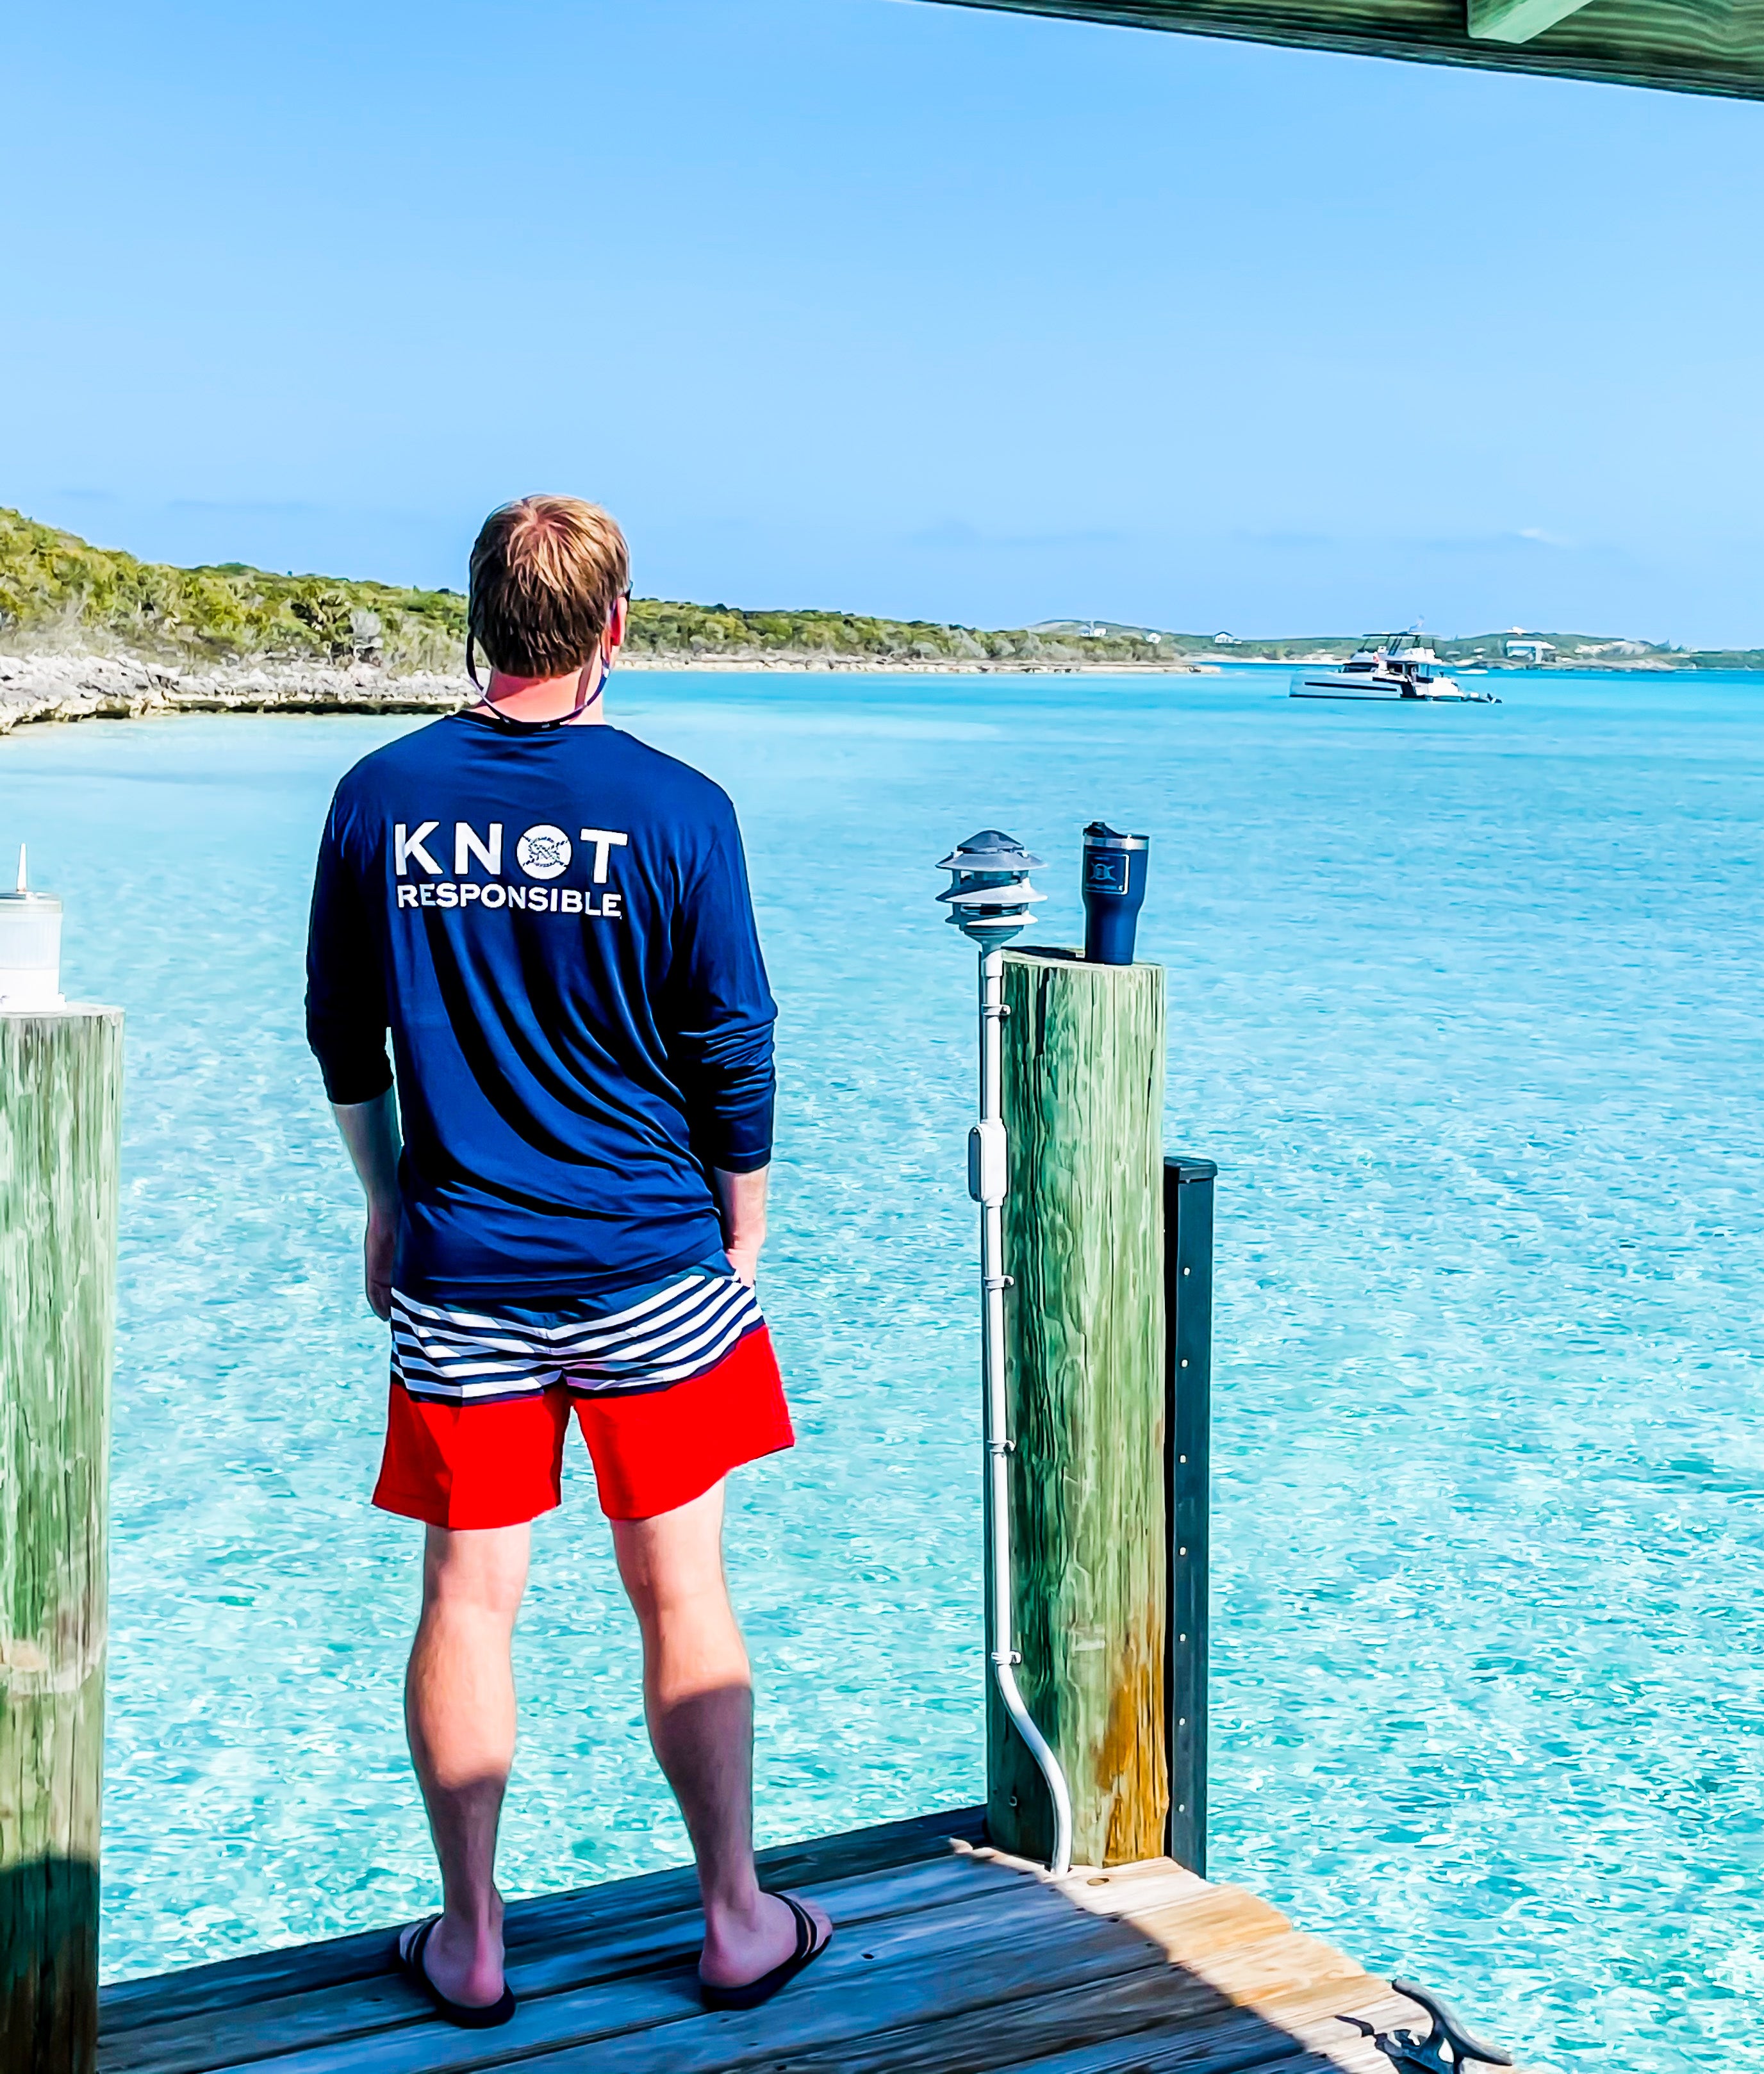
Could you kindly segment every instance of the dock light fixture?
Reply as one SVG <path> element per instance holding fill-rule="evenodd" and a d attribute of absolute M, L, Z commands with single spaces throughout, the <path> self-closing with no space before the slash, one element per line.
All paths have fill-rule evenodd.
<path fill-rule="evenodd" d="M 969 1188 L 981 1211 L 985 1539 L 993 1632 L 992 1668 L 1002 1703 L 1046 1781 L 1054 1810 L 1054 1845 L 1050 1870 L 1059 1877 L 1070 1870 L 1072 1824 L 1070 1791 L 1059 1761 L 1028 1711 L 1018 1686 L 1011 1570 L 1008 1416 L 1006 1379 L 1002 1209 L 1008 1187 L 1008 1143 L 1002 1113 L 1002 954 L 1004 946 L 1028 925 L 1033 905 L 1047 897 L 1033 888 L 1028 874 L 1043 862 L 1010 836 L 989 828 L 969 837 L 937 866 L 952 874 L 951 885 L 937 898 L 949 907 L 948 919 L 979 948 L 979 1116 L 969 1137 Z"/>
<path fill-rule="evenodd" d="M 0 894 L 0 1010 L 25 1012 L 58 1010 L 65 1005 L 60 988 L 60 949 L 62 915 L 61 903 L 57 896 L 33 891 L 29 889 L 26 847 L 20 845 L 15 891 Z"/>

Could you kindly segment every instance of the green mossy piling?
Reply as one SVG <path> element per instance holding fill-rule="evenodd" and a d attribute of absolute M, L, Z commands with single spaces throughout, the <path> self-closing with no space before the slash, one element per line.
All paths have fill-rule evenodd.
<path fill-rule="evenodd" d="M 1164 1334 L 1162 1132 L 1166 1021 L 1164 973 L 1159 966 L 1086 965 L 1072 956 L 1022 950 L 1005 956 L 1004 1113 L 1010 1142 L 1010 1190 L 1004 1213 L 1008 1390 L 1010 1399 L 1014 1574 L 1020 1684 L 1031 1712 L 1062 1762 L 1072 1793 L 1075 1863 L 1116 1865 L 1163 1853 L 1168 1793 L 1164 1740 L 1166 1547 L 1163 1477 Z M 1046 1859 L 1051 1845 L 1051 1809 L 1039 1774 L 989 1688 L 989 1832 L 1003 1849 Z"/>
<path fill-rule="evenodd" d="M 109 1388 L 115 1307 L 122 1018 L 118 1010 L 75 1008 L 60 1013 L 0 1014 L 0 2068 L 39 2074 L 89 2074 L 96 2055 L 99 1841 L 107 1619 L 107 1527 Z"/>

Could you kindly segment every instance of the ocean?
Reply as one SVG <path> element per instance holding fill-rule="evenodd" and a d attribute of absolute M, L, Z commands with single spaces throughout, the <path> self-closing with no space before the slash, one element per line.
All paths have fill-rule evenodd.
<path fill-rule="evenodd" d="M 759 1829 L 769 1842 L 973 1801 L 982 1792 L 974 1235 L 961 1144 L 972 1099 L 972 952 L 942 923 L 936 859 L 977 828 L 1002 826 L 1047 857 L 1042 940 L 1076 940 L 1079 830 L 1097 815 L 1153 838 L 1141 948 L 1171 974 L 1168 1146 L 1218 1161 L 1212 1865 L 1365 1961 L 1445 1991 L 1535 2069 L 1764 2068 L 1764 1512 L 1757 1328 L 1764 1211 L 1758 886 L 1764 853 L 1764 678 L 1513 675 L 1497 708 L 1318 706 L 1288 702 L 1278 672 L 1196 677 L 620 675 L 611 694 L 620 724 L 711 771 L 738 803 L 781 1018 L 781 1133 L 762 1291 L 788 1378 L 801 1444 L 736 1481 L 730 1565 L 759 1679 Z M 41 727 L 0 742 L 0 845 L 28 837 L 36 880 L 66 900 L 65 987 L 127 1010 L 126 1142 L 116 1419 L 103 1961 L 112 1978 L 406 1918 L 435 1903 L 435 1878 L 399 1730 L 399 1680 L 417 1595 L 417 1529 L 372 1512 L 386 1349 L 358 1295 L 358 1206 L 300 1031 L 301 952 L 313 846 L 336 778 L 410 721 L 258 716 Z M 686 1840 L 642 1737 L 635 1638 L 579 1453 L 560 1511 L 541 1523 L 518 1655 L 523 1741 L 503 1836 L 504 1889 L 527 1894 L 682 1860 Z"/>

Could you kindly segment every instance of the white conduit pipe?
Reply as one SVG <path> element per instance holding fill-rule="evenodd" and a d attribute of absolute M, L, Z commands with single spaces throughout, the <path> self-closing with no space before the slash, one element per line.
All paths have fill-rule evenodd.
<path fill-rule="evenodd" d="M 980 961 L 980 1120 L 971 1140 L 970 1192 L 981 1206 L 981 1261 L 984 1322 L 982 1363 L 986 1458 L 986 1539 L 994 1645 L 990 1660 L 1001 1700 L 1046 1781 L 1054 1809 L 1054 1845 L 1050 1870 L 1057 1878 L 1070 1871 L 1072 1828 L 1070 1793 L 1060 1763 L 1026 1708 L 1014 1668 L 1022 1659 L 1014 1646 L 1010 1498 L 1008 1411 L 1006 1378 L 1002 1210 L 1006 1186 L 1006 1138 L 1002 1113 L 1002 950 L 982 949 Z"/>

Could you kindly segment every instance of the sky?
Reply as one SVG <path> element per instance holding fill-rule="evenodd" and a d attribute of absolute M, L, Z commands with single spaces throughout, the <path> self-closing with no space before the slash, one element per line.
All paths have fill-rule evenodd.
<path fill-rule="evenodd" d="M 887 0 L 167 0 L 154 9 L 67 0 L 14 13 L 0 57 L 8 226 L 0 252 L 0 503 L 155 560 L 222 560 L 461 588 L 466 549 L 484 511 L 510 494 L 560 489 L 604 501 L 626 524 L 642 593 L 762 607 L 814 605 L 1000 626 L 1075 614 L 1238 634 L 1527 626 L 1707 645 L 1764 644 L 1763 105 L 1295 52 Z"/>

